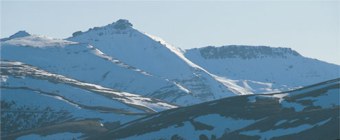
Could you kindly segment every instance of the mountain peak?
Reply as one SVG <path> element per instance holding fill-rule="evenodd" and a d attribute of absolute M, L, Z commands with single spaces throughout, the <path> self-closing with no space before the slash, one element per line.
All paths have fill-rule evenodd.
<path fill-rule="evenodd" d="M 15 38 L 28 36 L 32 35 L 30 34 L 24 30 L 20 30 L 22 31 L 19 31 L 9 37 L 11 38 Z"/>
<path fill-rule="evenodd" d="M 289 56 L 301 56 L 299 53 L 294 50 L 290 48 L 285 48 L 279 47 L 277 48 L 265 46 L 256 46 L 236 45 L 229 45 L 225 46 L 217 47 L 211 46 L 200 48 L 198 49 L 200 53 L 203 57 L 207 59 L 228 58 L 237 58 L 248 59 L 257 58 L 270 57 L 285 58 Z"/>
<path fill-rule="evenodd" d="M 24 30 L 20 30 L 22 31 L 19 31 L 7 38 L 1 39 L 1 41 L 6 41 L 11 39 L 23 37 L 30 36 L 32 35 L 30 34 Z"/>
<path fill-rule="evenodd" d="M 133 26 L 128 20 L 124 19 L 121 19 L 117 20 L 118 21 L 112 23 L 111 26 L 116 29 L 121 30 L 123 30 L 129 28 Z"/>
<path fill-rule="evenodd" d="M 131 29 L 133 25 L 127 20 L 125 19 L 120 19 L 115 22 L 112 23 L 105 26 L 99 27 L 95 27 L 91 28 L 87 31 L 83 32 L 81 31 L 77 31 L 72 34 L 72 37 L 75 37 L 81 35 L 85 33 L 92 32 L 98 32 L 96 33 L 100 36 L 104 34 L 104 32 L 102 31 L 107 30 L 112 32 L 108 34 L 115 33 L 121 33 L 126 31 L 124 30 Z"/>

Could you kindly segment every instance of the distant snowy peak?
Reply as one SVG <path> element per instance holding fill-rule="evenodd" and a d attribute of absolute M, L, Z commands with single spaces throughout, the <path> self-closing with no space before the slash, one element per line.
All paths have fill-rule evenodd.
<path fill-rule="evenodd" d="M 27 32 L 23 30 L 22 30 L 20 31 L 19 31 L 16 33 L 10 36 L 9 38 L 14 39 L 12 38 L 16 38 L 28 36 L 32 35 Z"/>
<path fill-rule="evenodd" d="M 22 31 L 18 31 L 18 32 L 10 36 L 11 37 L 1 39 L 1 41 L 6 41 L 11 39 L 23 37 L 24 37 L 32 35 L 27 32 L 23 30 Z"/>
<path fill-rule="evenodd" d="M 299 53 L 289 48 L 280 48 L 282 47 L 276 48 L 265 46 L 256 46 L 236 45 L 227 45 L 229 46 L 224 46 L 218 47 L 210 46 L 201 48 L 188 50 L 188 54 L 192 51 L 196 51 L 198 50 L 201 56 L 206 59 L 213 59 L 234 58 L 240 58 L 245 59 L 262 58 L 266 57 L 281 58 L 286 58 L 292 56 L 301 56 Z"/>
<path fill-rule="evenodd" d="M 123 34 L 130 29 L 132 29 L 132 25 L 133 26 L 128 20 L 124 19 L 120 19 L 115 22 L 112 23 L 105 26 L 99 27 L 90 28 L 89 30 L 84 32 L 80 31 L 74 32 L 72 35 L 72 37 L 75 37 L 81 35 L 85 33 L 87 33 L 95 31 L 99 31 L 98 34 L 100 36 L 104 35 L 104 32 L 102 31 L 106 31 L 110 30 L 114 32 L 110 32 L 110 34 L 119 34 L 123 33 Z"/>
<path fill-rule="evenodd" d="M 44 36 L 36 35 L 23 36 L 26 32 L 23 32 L 19 34 L 18 33 L 17 36 L 11 39 L 2 42 L 3 44 L 12 45 L 22 46 L 39 47 L 62 47 L 68 45 L 78 44 L 79 43 L 60 39 L 56 39 Z M 16 34 L 15 34 L 8 38 L 10 38 Z M 23 37 L 20 37 L 21 34 Z"/>

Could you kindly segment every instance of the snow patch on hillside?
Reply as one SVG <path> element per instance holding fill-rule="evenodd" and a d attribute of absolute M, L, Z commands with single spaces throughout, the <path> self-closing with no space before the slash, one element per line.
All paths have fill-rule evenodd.
<path fill-rule="evenodd" d="M 318 106 L 322 108 L 329 108 L 335 106 L 339 106 L 340 104 L 339 100 L 340 98 L 339 90 L 337 89 L 333 89 L 328 91 L 326 91 L 328 92 L 320 96 L 315 97 L 311 97 L 300 99 L 299 101 L 307 100 L 311 100 L 312 101 L 314 106 Z"/>
<path fill-rule="evenodd" d="M 214 127 L 211 133 L 217 136 L 217 137 L 221 137 L 224 133 L 228 133 L 238 129 L 243 128 L 255 122 L 255 120 L 246 120 L 228 117 L 225 117 L 218 114 L 211 114 L 207 115 L 196 117 L 195 120 L 205 124 L 210 125 Z"/>

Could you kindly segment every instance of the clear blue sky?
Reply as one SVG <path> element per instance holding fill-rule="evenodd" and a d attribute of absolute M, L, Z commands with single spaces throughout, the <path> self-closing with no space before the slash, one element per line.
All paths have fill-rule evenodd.
<path fill-rule="evenodd" d="M 239 2 L 233 1 L 217 1 L 213 2 L 203 1 L 188 1 L 184 2 L 176 1 L 172 2 L 168 1 L 130 1 L 126 2 L 122 1 L 74 1 L 70 2 L 66 1 L 6 1 L 1 1 L 1 38 L 6 37 L 20 30 L 25 30 L 33 34 L 39 34 L 57 38 L 65 38 L 70 36 L 74 32 L 80 30 L 84 31 L 91 27 L 106 25 L 121 18 L 130 20 L 138 30 L 158 36 L 177 47 L 184 48 L 202 47 L 210 45 L 218 46 L 234 44 L 255 45 L 265 45 L 277 47 L 289 47 L 294 49 L 306 56 L 322 60 L 333 63 L 340 64 L 340 4 L 339 0 L 331 1 L 259 1 L 254 2 L 246 1 Z"/>

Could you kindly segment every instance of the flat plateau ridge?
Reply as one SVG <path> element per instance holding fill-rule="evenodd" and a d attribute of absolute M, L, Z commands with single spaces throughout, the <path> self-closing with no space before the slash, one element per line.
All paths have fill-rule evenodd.
<path fill-rule="evenodd" d="M 1 138 L 7 139 L 92 139 L 100 137 L 104 139 L 247 139 L 292 139 L 296 138 L 317 139 L 321 136 L 327 135 L 330 139 L 339 138 L 339 97 L 339 79 L 333 79 L 339 77 L 340 66 L 314 59 L 308 58 L 289 48 L 276 48 L 265 46 L 255 46 L 233 45 L 217 47 L 212 46 L 182 50 L 171 45 L 160 38 L 134 29 L 132 24 L 127 20 L 122 19 L 105 26 L 92 28 L 87 31 L 76 31 L 71 37 L 64 39 L 57 39 L 39 35 L 33 35 L 24 31 L 20 31 L 10 37 L 1 39 L 1 78 Z"/>

